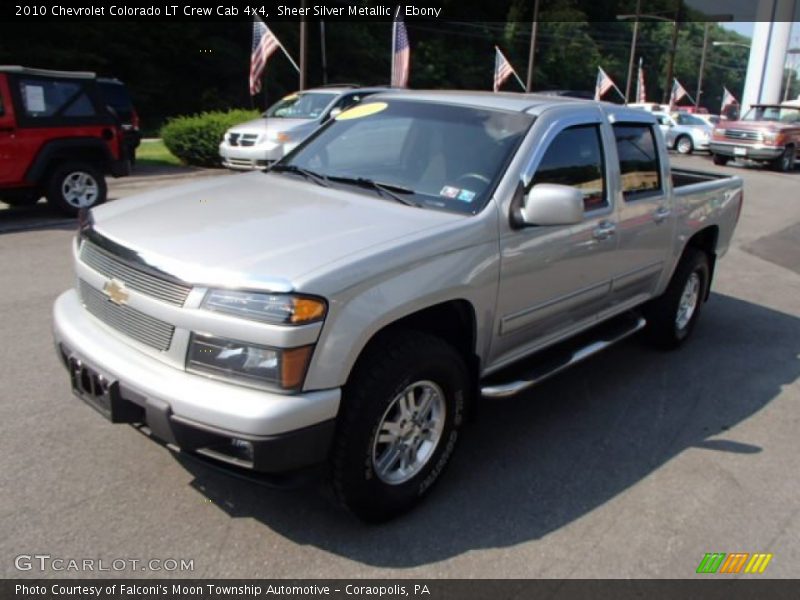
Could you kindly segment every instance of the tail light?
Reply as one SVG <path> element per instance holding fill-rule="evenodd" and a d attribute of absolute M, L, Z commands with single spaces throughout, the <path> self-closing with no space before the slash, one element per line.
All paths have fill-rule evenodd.
<path fill-rule="evenodd" d="M 138 114 L 135 109 L 136 108 L 132 108 L 131 113 L 131 121 L 133 129 L 138 131 L 140 128 L 140 120 Z"/>

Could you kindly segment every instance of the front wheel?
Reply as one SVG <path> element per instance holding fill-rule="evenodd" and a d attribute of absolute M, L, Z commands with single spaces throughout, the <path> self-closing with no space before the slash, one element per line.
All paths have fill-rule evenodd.
<path fill-rule="evenodd" d="M 693 151 L 693 143 L 690 137 L 685 135 L 679 137 L 675 143 L 675 147 L 678 153 L 683 154 L 691 154 Z"/>
<path fill-rule="evenodd" d="M 728 156 L 724 156 L 719 154 L 713 154 L 712 159 L 714 164 L 720 166 L 724 166 L 728 163 L 730 158 Z"/>
<path fill-rule="evenodd" d="M 422 500 L 441 476 L 450 459 L 460 432 L 470 392 L 470 379 L 462 356 L 440 338 L 420 332 L 408 331 L 384 336 L 369 348 L 346 386 L 331 459 L 333 486 L 341 502 L 359 518 L 367 522 L 382 522 L 404 513 Z"/>
<path fill-rule="evenodd" d="M 90 208 L 105 201 L 107 192 L 105 177 L 94 167 L 88 163 L 76 163 L 66 163 L 55 168 L 49 179 L 46 196 L 49 204 L 55 209 L 68 216 L 76 216 L 81 208 Z"/>
<path fill-rule="evenodd" d="M 777 171 L 782 172 L 790 172 L 794 170 L 795 162 L 795 150 L 793 146 L 787 147 L 779 158 L 772 162 L 772 168 Z"/>
<path fill-rule="evenodd" d="M 698 319 L 710 282 L 710 270 L 708 254 L 699 250 L 688 249 L 679 263 L 665 292 L 646 306 L 644 311 L 647 322 L 645 337 L 655 346 L 665 349 L 674 349 L 684 343 L 689 337 Z"/>

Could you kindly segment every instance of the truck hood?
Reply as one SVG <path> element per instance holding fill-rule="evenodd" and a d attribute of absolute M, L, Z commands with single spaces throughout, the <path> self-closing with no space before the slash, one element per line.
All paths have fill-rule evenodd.
<path fill-rule="evenodd" d="M 228 132 L 241 134 L 252 133 L 277 132 L 288 131 L 304 125 L 308 125 L 314 122 L 314 119 L 268 118 L 260 118 L 239 124 L 231 128 Z"/>
<path fill-rule="evenodd" d="M 468 216 L 411 207 L 385 199 L 370 191 L 353 188 L 327 188 L 305 181 L 294 175 L 257 172 L 243 175 L 225 175 L 123 199 L 93 209 L 94 227 L 97 233 L 135 252 L 149 265 L 192 284 L 285 291 L 294 290 L 294 282 L 304 274 L 352 255 L 405 238 L 424 235 Z"/>
<path fill-rule="evenodd" d="M 716 127 L 724 129 L 733 129 L 746 131 L 767 132 L 773 132 L 798 128 L 798 124 L 782 123 L 775 121 L 723 121 Z"/>

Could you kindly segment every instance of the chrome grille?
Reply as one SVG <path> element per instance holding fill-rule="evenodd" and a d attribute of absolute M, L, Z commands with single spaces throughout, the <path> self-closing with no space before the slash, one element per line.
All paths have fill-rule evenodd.
<path fill-rule="evenodd" d="M 101 291 L 94 288 L 83 280 L 79 280 L 78 290 L 82 303 L 90 313 L 111 327 L 141 343 L 161 351 L 169 350 L 175 326 L 145 314 L 138 310 L 129 306 L 116 304 L 110 301 Z"/>
<path fill-rule="evenodd" d="M 240 146 L 251 146 L 255 145 L 256 139 L 257 141 L 258 135 L 256 134 L 243 134 L 240 139 Z"/>
<path fill-rule="evenodd" d="M 747 130 L 727 129 L 725 132 L 725 138 L 734 140 L 745 141 L 753 141 L 758 142 L 763 140 L 763 136 L 760 132 Z"/>
<path fill-rule="evenodd" d="M 159 278 L 144 271 L 135 268 L 124 262 L 114 255 L 101 248 L 89 240 L 84 240 L 80 252 L 80 259 L 88 266 L 109 278 L 114 278 L 123 282 L 127 287 L 159 300 L 178 306 L 182 306 L 191 290 L 191 286 L 183 285 Z"/>
<path fill-rule="evenodd" d="M 233 146 L 237 146 L 238 144 L 238 140 L 240 136 L 240 134 L 234 133 L 230 133 L 228 136 L 228 140 L 229 144 Z"/>

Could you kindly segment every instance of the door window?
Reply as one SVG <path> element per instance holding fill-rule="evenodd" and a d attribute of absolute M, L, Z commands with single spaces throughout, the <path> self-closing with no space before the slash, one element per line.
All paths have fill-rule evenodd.
<path fill-rule="evenodd" d="M 95 109 L 83 86 L 80 82 L 72 81 L 33 79 L 26 79 L 19 80 L 19 87 L 22 104 L 25 115 L 32 118 L 45 118 L 57 116 L 76 117 L 87 117 L 95 115 Z"/>
<path fill-rule="evenodd" d="M 560 184 L 578 188 L 584 194 L 584 210 L 589 211 L 605 208 L 609 205 L 606 193 L 605 168 L 599 127 L 595 125 L 584 125 L 566 128 L 556 136 L 545 153 L 531 184 L 548 183 Z"/>
<path fill-rule="evenodd" d="M 652 127 L 646 124 L 629 124 L 621 123 L 613 126 L 620 163 L 621 181 L 623 197 L 628 201 L 660 192 L 662 186 L 659 160 L 654 133 Z"/>

